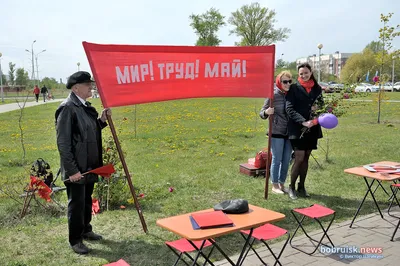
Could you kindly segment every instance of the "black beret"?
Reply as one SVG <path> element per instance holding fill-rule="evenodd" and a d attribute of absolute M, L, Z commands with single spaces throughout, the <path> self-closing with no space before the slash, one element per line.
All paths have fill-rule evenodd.
<path fill-rule="evenodd" d="M 91 78 L 91 74 L 85 71 L 78 71 L 70 76 L 67 81 L 66 87 L 68 88 L 66 89 L 71 89 L 73 85 L 77 84 L 90 82 L 94 82 Z"/>

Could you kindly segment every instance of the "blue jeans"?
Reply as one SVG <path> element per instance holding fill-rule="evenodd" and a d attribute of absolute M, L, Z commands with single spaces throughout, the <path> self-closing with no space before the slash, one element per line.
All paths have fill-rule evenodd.
<path fill-rule="evenodd" d="M 292 147 L 290 142 L 288 139 L 278 138 L 271 138 L 272 159 L 270 172 L 272 184 L 284 184 L 286 179 L 289 167 L 290 159 L 291 159 Z"/>

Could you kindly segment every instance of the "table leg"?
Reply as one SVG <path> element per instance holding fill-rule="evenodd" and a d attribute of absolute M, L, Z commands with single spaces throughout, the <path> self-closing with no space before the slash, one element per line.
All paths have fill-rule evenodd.
<path fill-rule="evenodd" d="M 235 266 L 235 265 L 239 266 L 243 264 L 244 260 L 246 257 L 247 253 L 246 252 L 248 243 L 249 244 L 251 236 L 253 233 L 253 229 L 250 229 L 250 233 L 247 238 L 237 261 L 236 264 L 232 261 L 229 257 L 213 239 L 209 239 L 208 241 L 210 241 L 213 245 L 231 265 Z M 212 265 L 214 265 L 213 263 Z"/>
<path fill-rule="evenodd" d="M 203 252 L 203 249 L 206 242 L 206 240 L 203 241 L 201 246 L 198 249 L 197 246 L 190 240 L 187 241 L 197 250 L 197 253 L 194 259 L 193 260 L 192 266 L 197 265 L 197 261 L 200 255 L 211 265 L 216 266 L 210 261 L 209 256 L 206 256 Z M 212 253 L 210 251 L 210 253 L 209 255 Z M 210 240 L 209 241 L 212 243 Z"/>
<path fill-rule="evenodd" d="M 369 187 L 369 191 L 378 210 L 382 219 L 383 219 L 383 215 L 377 202 L 375 198 L 374 194 L 376 190 L 376 188 L 374 192 L 373 193 L 371 189 L 373 184 L 373 181 L 375 181 L 375 178 L 371 183 L 371 185 Z M 365 176 L 364 179 L 368 187 L 368 182 Z M 376 181 L 380 184 L 377 187 L 380 185 L 383 188 L 380 181 L 378 180 Z M 383 190 L 387 193 L 385 189 Z"/>
<path fill-rule="evenodd" d="M 252 235 L 254 229 L 252 228 L 251 228 L 247 238 L 245 239 L 245 243 L 243 247 L 239 257 L 236 265 L 240 266 L 241 265 L 242 265 L 247 255 L 246 249 L 250 242 Z"/>
<path fill-rule="evenodd" d="M 390 187 L 392 192 L 391 201 L 389 206 L 388 211 L 387 210 L 389 216 L 394 217 L 400 219 L 400 217 L 396 216 L 392 214 L 390 214 L 390 209 L 391 209 L 394 202 L 395 200 L 397 204 L 400 208 L 400 203 L 397 198 L 397 196 L 396 196 L 399 189 L 398 187 L 393 188 L 392 186 Z"/>
<path fill-rule="evenodd" d="M 378 180 L 377 179 L 378 185 L 374 190 L 373 193 L 374 195 L 376 191 L 380 186 L 384 192 L 389 196 L 391 196 L 387 191 L 382 185 L 382 182 Z"/>
<path fill-rule="evenodd" d="M 383 219 L 383 216 L 378 204 L 377 204 L 376 200 L 374 196 L 374 193 L 376 190 L 376 188 L 374 192 L 371 189 L 373 185 L 376 180 L 377 179 L 372 179 L 372 182 L 370 183 L 368 183 L 368 181 L 366 177 L 363 177 L 365 182 L 367 186 L 367 190 L 364 197 L 359 206 L 351 222 L 349 227 L 351 228 L 356 218 L 360 211 L 363 204 L 364 204 L 365 200 L 368 195 L 368 194 L 372 194 L 371 195 L 376 206 L 377 207 L 380 214 Z"/>

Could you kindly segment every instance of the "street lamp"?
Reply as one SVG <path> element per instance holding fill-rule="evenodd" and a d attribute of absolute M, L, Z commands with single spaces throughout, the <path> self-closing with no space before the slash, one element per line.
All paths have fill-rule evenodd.
<path fill-rule="evenodd" d="M 340 57 L 340 53 L 341 52 L 337 51 L 334 53 L 337 55 L 336 62 L 336 75 L 339 79 L 340 78 L 341 62 Z"/>
<path fill-rule="evenodd" d="M 3 76 L 1 66 L 1 60 L 2 54 L 0 51 L 0 81 L 1 97 L 3 104 L 4 102 L 3 86 L 2 82 Z"/>
<path fill-rule="evenodd" d="M 35 39 L 32 43 L 31 48 L 31 50 L 25 49 L 25 51 L 31 53 L 32 69 L 32 74 L 31 78 L 35 84 L 35 73 L 34 64 L 35 66 L 34 61 L 34 53 L 33 46 L 36 41 Z"/>
<path fill-rule="evenodd" d="M 315 62 L 316 54 L 311 55 L 313 56 L 313 69 L 315 72 Z"/>
<path fill-rule="evenodd" d="M 320 82 L 321 72 L 321 49 L 323 48 L 323 44 L 319 43 L 317 47 L 318 47 L 319 51 L 318 67 L 318 83 Z"/>
<path fill-rule="evenodd" d="M 80 62 L 77 63 L 78 71 L 80 71 Z"/>
<path fill-rule="evenodd" d="M 38 59 L 38 55 L 44 52 L 46 52 L 46 49 L 43 50 L 35 55 L 36 65 L 36 69 L 38 82 L 38 84 L 40 80 L 39 75 L 39 70 Z"/>
<path fill-rule="evenodd" d="M 394 83 L 394 79 L 395 71 L 394 73 L 395 67 L 395 59 L 399 58 L 398 57 L 396 53 L 395 47 L 393 45 L 392 50 L 392 92 L 393 90 Z"/>

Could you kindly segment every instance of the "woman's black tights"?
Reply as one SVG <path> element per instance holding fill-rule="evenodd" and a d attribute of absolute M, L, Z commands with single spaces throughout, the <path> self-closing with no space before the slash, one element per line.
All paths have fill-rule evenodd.
<path fill-rule="evenodd" d="M 294 157 L 294 162 L 291 169 L 291 188 L 295 190 L 295 186 L 298 176 L 300 176 L 299 187 L 304 189 L 304 185 L 305 181 L 307 175 L 309 158 L 311 154 L 312 150 L 296 150 L 295 152 L 294 150 L 295 159 Z"/>

